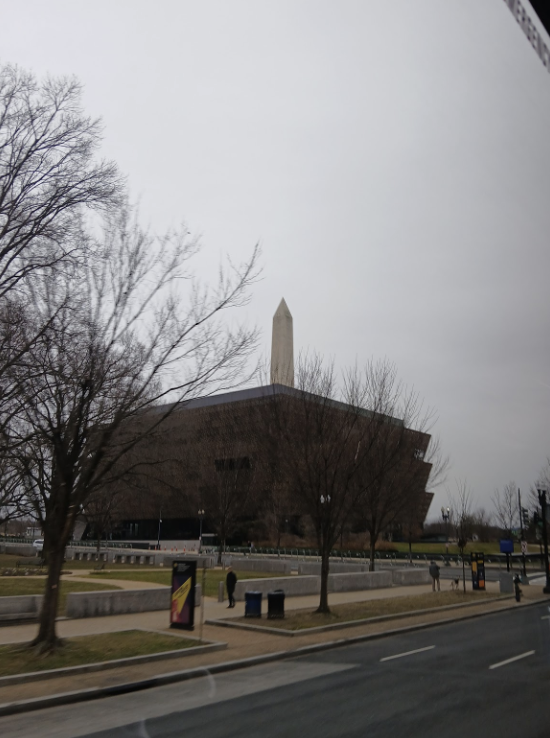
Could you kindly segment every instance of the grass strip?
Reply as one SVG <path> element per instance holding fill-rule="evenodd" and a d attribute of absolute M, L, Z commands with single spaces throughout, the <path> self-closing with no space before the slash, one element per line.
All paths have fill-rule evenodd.
<path fill-rule="evenodd" d="M 389 615 L 394 615 L 427 609 L 474 602 L 485 603 L 500 596 L 492 593 L 463 592 L 440 592 L 373 600 L 332 606 L 329 614 L 318 613 L 309 610 L 286 611 L 284 619 L 269 619 L 264 614 L 261 619 L 239 618 L 232 619 L 232 622 L 239 622 L 255 625 L 261 625 L 264 621 L 267 627 L 295 631 Z"/>
<path fill-rule="evenodd" d="M 133 630 L 119 632 L 70 638 L 63 641 L 63 646 L 53 654 L 39 656 L 27 645 L 0 646 L 0 676 L 4 676 L 77 666 L 131 657 L 185 649 L 197 646 L 197 642 L 179 637 Z"/>
<path fill-rule="evenodd" d="M 0 578 L 0 597 L 5 596 L 40 595 L 44 593 L 45 582 L 43 578 L 25 577 L 4 577 Z M 100 582 L 81 582 L 61 580 L 58 614 L 64 613 L 66 604 L 67 594 L 74 592 L 82 592 L 121 589 L 116 585 Z"/>
<path fill-rule="evenodd" d="M 161 571 L 157 570 L 137 571 L 133 570 L 117 571 L 107 570 L 91 574 L 89 578 L 105 580 L 114 579 L 128 581 L 156 583 L 170 587 L 172 574 L 170 568 L 166 568 Z M 205 586 L 205 596 L 212 597 L 217 597 L 219 582 L 224 582 L 228 572 L 220 569 L 209 569 L 206 571 Z M 238 580 L 256 579 L 265 578 L 274 578 L 274 573 L 250 572 L 252 571 L 240 572 L 237 568 L 235 571 Z M 202 569 L 197 570 L 197 583 L 202 583 Z"/>

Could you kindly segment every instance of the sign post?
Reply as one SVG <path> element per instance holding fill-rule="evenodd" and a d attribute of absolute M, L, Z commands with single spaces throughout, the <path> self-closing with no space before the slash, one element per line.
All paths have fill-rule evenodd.
<path fill-rule="evenodd" d="M 171 606 L 170 615 L 170 627 L 190 630 L 194 630 L 195 591 L 196 579 L 196 561 L 190 561 L 174 560 L 172 566 Z"/>
<path fill-rule="evenodd" d="M 510 556 L 514 551 L 514 542 L 510 539 L 501 539 L 500 542 L 500 552 L 506 554 L 507 571 L 510 572 Z"/>
<path fill-rule="evenodd" d="M 483 553 L 471 553 L 471 566 L 473 590 L 485 590 L 485 578 L 484 555 Z"/>

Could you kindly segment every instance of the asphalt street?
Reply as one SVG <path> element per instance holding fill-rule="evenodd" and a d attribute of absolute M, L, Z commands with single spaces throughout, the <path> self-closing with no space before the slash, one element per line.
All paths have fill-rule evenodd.
<path fill-rule="evenodd" d="M 214 676 L 205 673 L 204 678 L 126 695 L 0 719 L 0 734 L 6 738 L 88 737 L 99 738 L 164 738 L 195 734 L 204 738 L 229 738 L 247 736 L 318 738 L 380 736 L 487 738 L 514 736 L 541 738 L 550 735 L 550 607 L 540 605 L 369 642 Z"/>

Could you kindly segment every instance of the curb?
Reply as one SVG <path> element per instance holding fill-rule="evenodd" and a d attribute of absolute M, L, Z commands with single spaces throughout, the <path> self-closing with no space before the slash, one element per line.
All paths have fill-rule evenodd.
<path fill-rule="evenodd" d="M 251 631 L 286 637 L 293 637 L 320 633 L 344 629 L 367 624 L 382 622 L 386 622 L 403 618 L 418 616 L 451 610 L 456 610 L 481 605 L 478 601 L 418 610 L 372 617 L 315 627 L 296 630 L 289 630 L 285 629 L 239 622 L 229 619 L 206 619 L 205 624 Z M 494 598 L 494 602 L 513 599 L 513 594 L 498 598 Z M 491 613 L 480 613 L 482 615 Z"/>
<path fill-rule="evenodd" d="M 492 612 L 467 615 L 461 618 L 449 618 L 433 623 L 421 623 L 371 634 L 367 634 L 304 646 L 294 649 L 256 656 L 217 664 L 158 675 L 146 680 L 125 683 L 109 687 L 99 687 L 63 693 L 9 703 L 0 704 L 0 717 L 56 706 L 65 705 L 107 697 L 120 695 L 200 677 L 206 674 L 218 674 L 252 666 L 260 665 L 276 661 L 303 656 L 323 651 L 387 637 L 431 628 L 466 620 L 494 615 L 516 609 L 516 605 Z M 548 603 L 548 599 L 538 599 L 522 606 L 529 607 Z"/>
<path fill-rule="evenodd" d="M 0 677 L 0 688 L 17 684 L 35 681 L 47 681 L 54 678 L 97 672 L 127 666 L 149 663 L 177 658 L 197 655 L 214 651 L 226 650 L 228 644 L 223 642 L 213 642 L 209 641 L 199 646 L 130 657 L 95 663 L 35 672 L 30 672 L 2 677 Z"/>

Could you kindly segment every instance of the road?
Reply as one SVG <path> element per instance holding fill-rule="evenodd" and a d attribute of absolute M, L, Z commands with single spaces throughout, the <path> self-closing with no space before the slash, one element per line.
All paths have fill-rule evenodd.
<path fill-rule="evenodd" d="M 418 736 L 424 738 L 505 738 L 509 736 L 540 738 L 550 735 L 550 607 L 541 605 L 382 639 L 219 675 L 157 688 L 131 694 L 0 719 L 0 734 L 5 738 L 73 738 L 84 736 L 98 738 L 172 738 L 189 735 L 205 738 L 280 737 L 317 738 Z"/>

